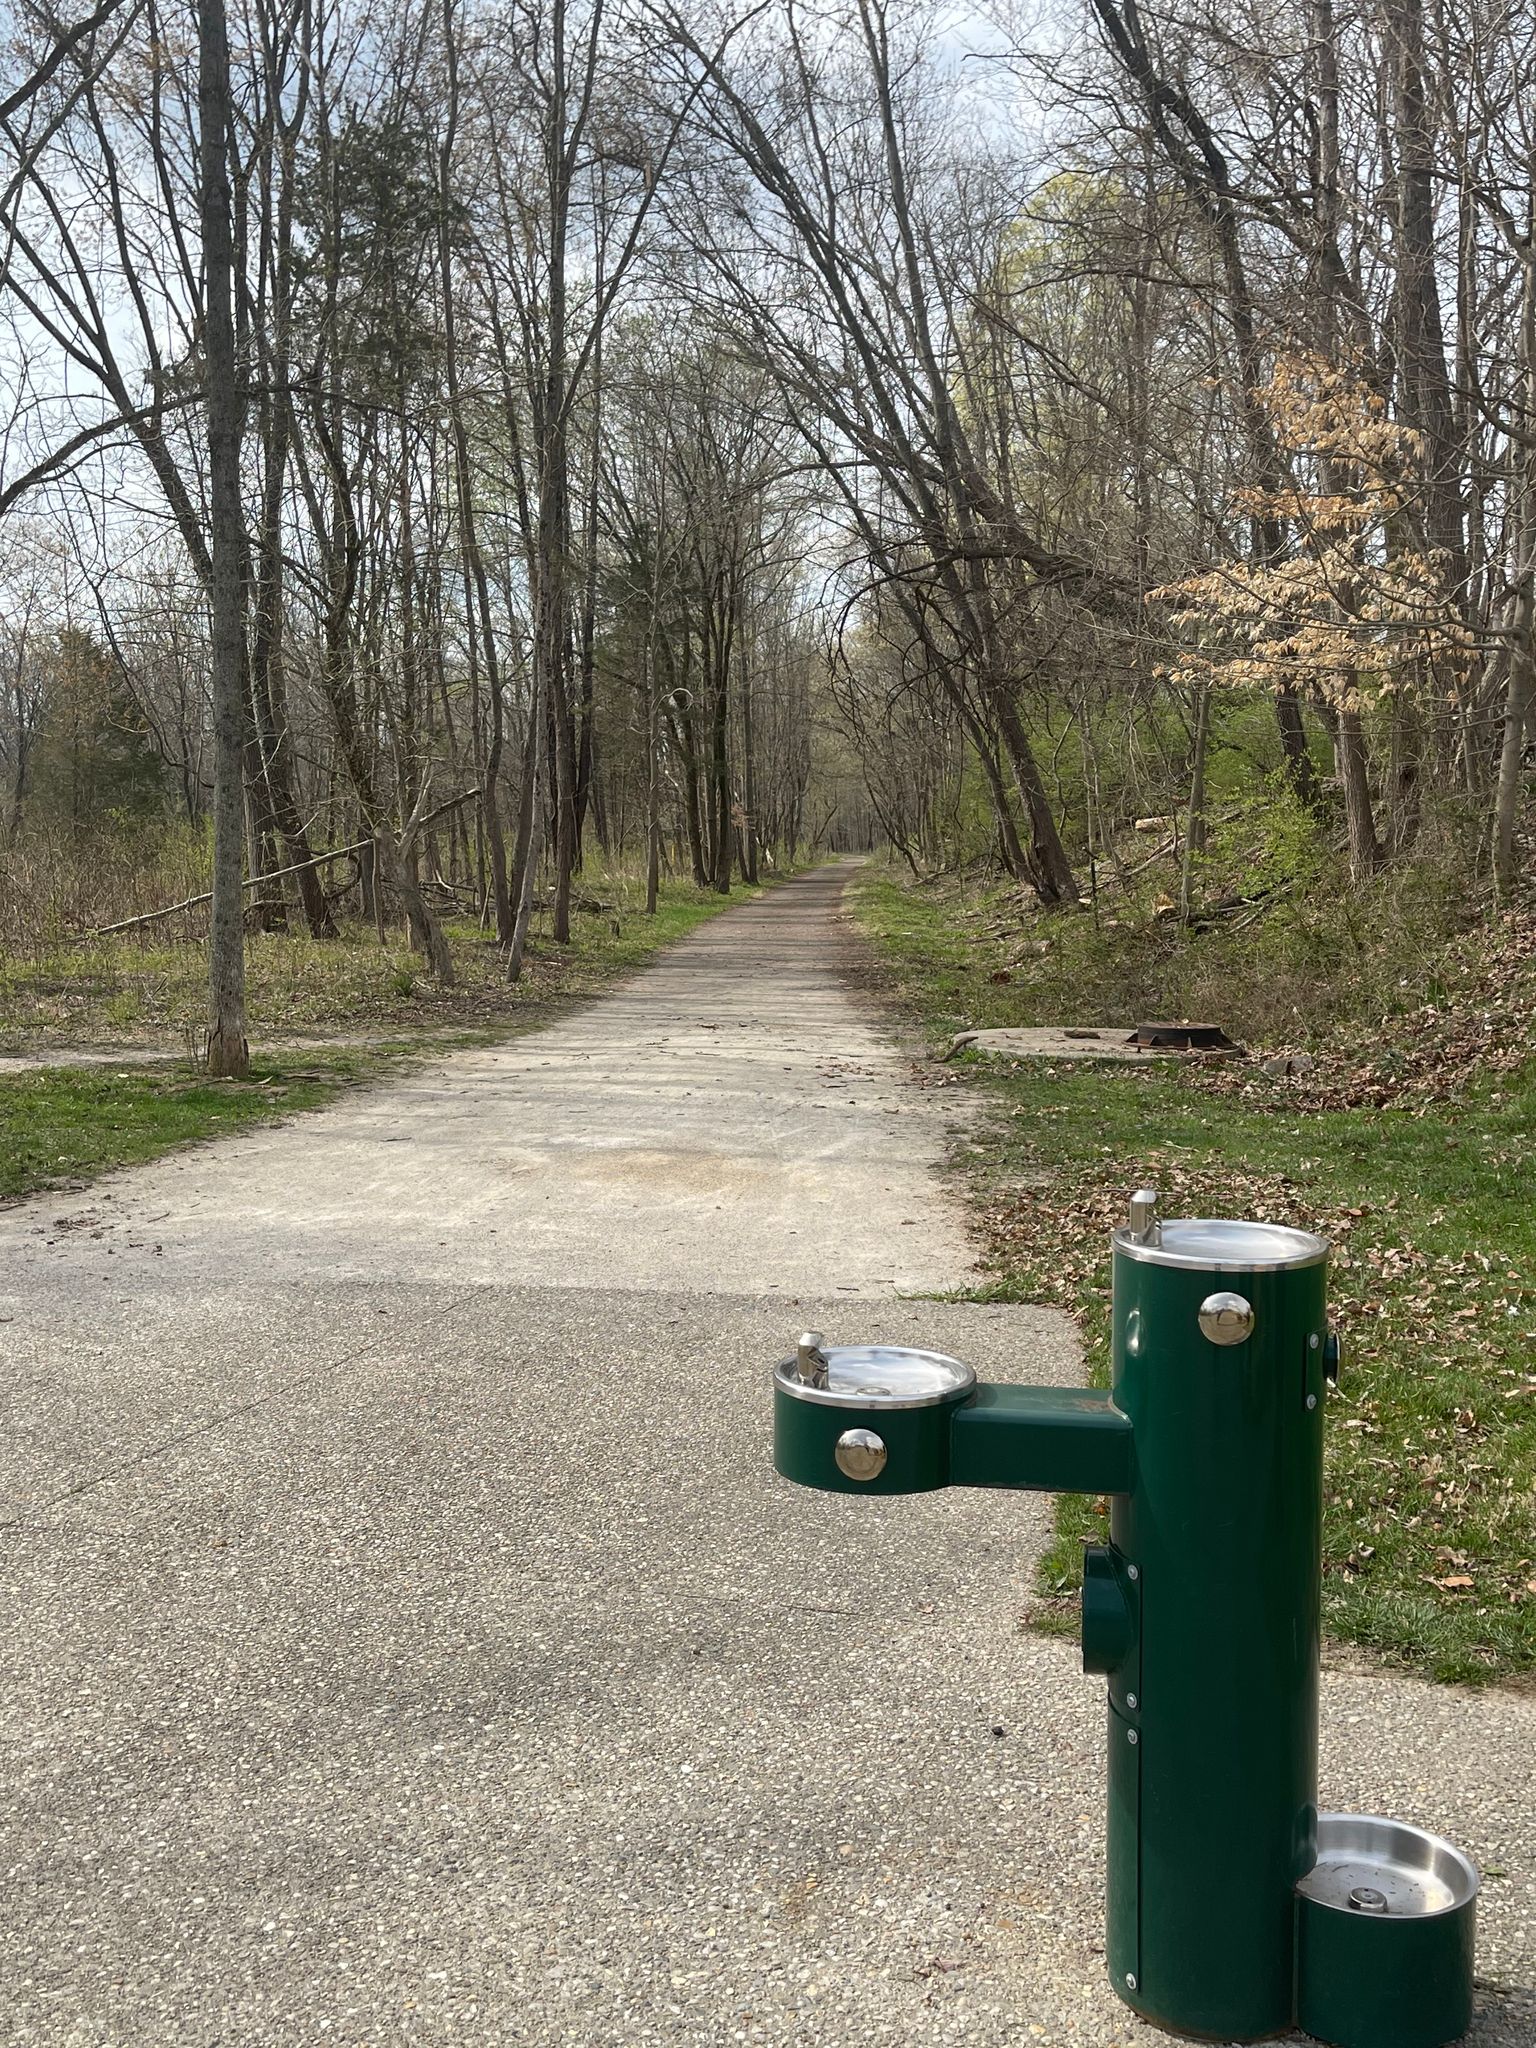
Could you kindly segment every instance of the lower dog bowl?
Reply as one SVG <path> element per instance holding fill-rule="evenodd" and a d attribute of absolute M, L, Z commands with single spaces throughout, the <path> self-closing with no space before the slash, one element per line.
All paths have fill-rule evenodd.
<path fill-rule="evenodd" d="M 1463 2035 L 1471 2021 L 1475 1909 L 1480 1877 L 1472 1861 L 1445 1840 L 1405 1823 L 1372 1816 L 1319 1814 L 1316 1864 L 1297 1884 L 1297 2016 L 1301 2029 L 1336 2048 L 1443 2048 Z"/>

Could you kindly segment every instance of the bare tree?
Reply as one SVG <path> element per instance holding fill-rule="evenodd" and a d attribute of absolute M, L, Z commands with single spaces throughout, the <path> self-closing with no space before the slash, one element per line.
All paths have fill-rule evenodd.
<path fill-rule="evenodd" d="M 245 559 L 240 480 L 242 409 L 234 331 L 234 269 L 229 172 L 231 98 L 228 45 L 223 0 L 199 0 L 199 99 L 205 379 L 210 500 L 209 579 L 215 755 L 213 892 L 209 954 L 208 1067 L 214 1076 L 242 1078 L 250 1068 L 245 1022 L 243 899 L 243 842 L 244 639 L 241 590 Z"/>

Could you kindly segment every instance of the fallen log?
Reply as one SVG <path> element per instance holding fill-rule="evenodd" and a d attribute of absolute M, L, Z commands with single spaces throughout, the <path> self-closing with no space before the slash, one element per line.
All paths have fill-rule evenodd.
<path fill-rule="evenodd" d="M 212 901 L 212 891 L 195 895 L 176 903 L 90 930 L 81 936 L 92 938 L 102 937 L 142 927 Z M 247 892 L 261 887 L 273 880 L 308 870 L 357 853 L 373 841 L 366 840 L 316 856 L 308 860 L 265 873 L 245 880 L 241 888 Z"/>
<path fill-rule="evenodd" d="M 612 914 L 617 906 L 588 895 L 572 895 L 570 906 L 574 911 L 584 914 Z M 545 912 L 555 908 L 555 899 L 552 895 L 534 896 L 530 905 L 535 911 Z"/>
<path fill-rule="evenodd" d="M 313 856 L 309 859 L 246 879 L 241 886 L 244 892 L 265 886 L 269 882 L 324 865 L 339 859 L 356 856 L 375 843 L 371 835 L 365 839 Z M 209 891 L 188 898 L 180 902 L 87 931 L 82 937 L 98 938 L 142 927 L 210 902 L 213 894 Z M 415 822 L 414 829 L 418 832 L 448 812 L 479 796 L 477 789 L 447 800 Z"/>

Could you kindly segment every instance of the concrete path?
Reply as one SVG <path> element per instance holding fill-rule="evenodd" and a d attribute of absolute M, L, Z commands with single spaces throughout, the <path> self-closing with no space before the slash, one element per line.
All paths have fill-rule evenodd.
<path fill-rule="evenodd" d="M 1051 1312 L 899 1300 L 966 1280 L 969 1250 L 939 1176 L 949 1092 L 927 1093 L 842 979 L 835 869 L 712 923 L 621 992 L 549 1029 L 295 1121 L 0 1214 L 0 1499 L 4 1502 L 0 2032 L 18 2043 L 120 2048 L 287 2044 L 812 2044 L 880 2048 L 936 2043 L 1152 2043 L 1101 1982 L 1102 1706 L 1069 1647 L 1019 1630 L 1049 1503 L 999 1494 L 848 1503 L 790 1489 L 769 1470 L 766 1368 L 804 1323 L 956 1349 L 992 1377 L 1056 1379 L 1074 1370 L 1070 1328 Z M 1325 1682 L 1328 1797 L 1445 1827 L 1487 1864 L 1478 2043 L 1505 2048 L 1536 2041 L 1536 1703 L 1337 1674 Z"/>

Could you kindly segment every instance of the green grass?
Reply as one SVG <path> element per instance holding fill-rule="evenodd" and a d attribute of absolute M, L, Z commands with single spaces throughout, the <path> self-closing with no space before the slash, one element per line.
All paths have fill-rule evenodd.
<path fill-rule="evenodd" d="M 1056 1302 L 1080 1315 L 1094 1378 L 1106 1374 L 1110 1231 L 1134 1185 L 1159 1185 L 1171 1214 L 1244 1214 L 1319 1228 L 1336 1241 L 1330 1295 L 1346 1351 L 1342 1388 L 1329 1402 L 1324 1617 L 1330 1634 L 1440 1678 L 1475 1682 L 1536 1671 L 1536 1206 L 1530 1193 L 1536 1149 L 1536 1065 L 1496 1076 L 1469 1074 L 1457 1100 L 1376 1109 L 1298 1110 L 1278 1083 L 1247 1098 L 1209 1092 L 1186 1070 L 1005 1063 L 966 1054 L 949 1070 L 983 1095 L 989 1121 L 967 1182 L 988 1243 L 992 1299 Z M 905 1002 L 938 1040 L 964 1026 L 1003 1022 L 988 957 L 958 935 L 939 898 L 875 877 L 860 892 L 860 911 Z M 1044 1623 L 1064 1628 L 1074 1619 L 1082 1540 L 1103 1538 L 1105 1503 L 1066 1498 L 1040 1577 Z"/>
<path fill-rule="evenodd" d="M 328 1072 L 306 1064 L 300 1071 L 264 1064 L 254 1067 L 249 1083 L 211 1083 L 180 1062 L 163 1065 L 124 1070 L 50 1068 L 0 1079 L 0 1198 L 12 1199 L 41 1188 L 79 1181 L 114 1167 L 147 1161 L 188 1142 L 235 1131 L 328 1101 L 358 1070 L 356 1062 L 328 1063 Z"/>
<path fill-rule="evenodd" d="M 249 1025 L 254 1048 L 251 1080 L 237 1084 L 209 1082 L 186 1058 L 135 1066 L 54 1066 L 0 1078 L 0 1200 L 83 1180 L 112 1168 L 147 1161 L 175 1147 L 325 1104 L 340 1088 L 451 1045 L 497 1039 L 539 1025 L 567 1003 L 596 993 L 722 909 L 745 900 L 740 890 L 730 899 L 677 884 L 666 886 L 655 917 L 621 906 L 611 883 L 599 892 L 615 901 L 614 911 L 577 916 L 568 949 L 538 937 L 520 983 L 508 987 L 500 954 L 471 926 L 450 927 L 459 983 L 439 990 L 418 959 L 353 931 L 334 943 L 261 934 L 248 948 Z M 193 1039 L 203 1014 L 205 970 L 201 946 L 63 953 L 43 970 L 13 962 L 0 969 L 0 1019 L 7 1044 L 93 1044 L 133 1035 Z M 339 1033 L 343 1044 L 262 1057 L 258 1039 L 276 1033 Z"/>

